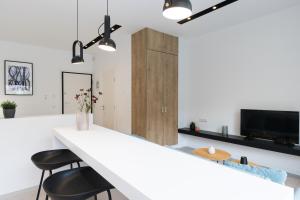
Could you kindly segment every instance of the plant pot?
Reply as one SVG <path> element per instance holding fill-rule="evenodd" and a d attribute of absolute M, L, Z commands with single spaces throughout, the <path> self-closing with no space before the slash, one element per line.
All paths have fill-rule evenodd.
<path fill-rule="evenodd" d="M 15 116 L 16 109 L 3 109 L 3 112 L 4 118 L 14 118 Z"/>
<path fill-rule="evenodd" d="M 78 112 L 77 114 L 76 112 L 76 122 L 77 130 L 81 131 L 86 130 L 90 129 L 89 128 L 89 113 L 82 112 Z"/>

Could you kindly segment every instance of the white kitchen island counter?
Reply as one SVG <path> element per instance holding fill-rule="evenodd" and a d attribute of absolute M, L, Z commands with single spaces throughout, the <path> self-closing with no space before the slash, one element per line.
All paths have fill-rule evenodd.
<path fill-rule="evenodd" d="M 171 149 L 157 145 L 135 137 L 94 125 L 89 131 L 77 131 L 73 128 L 55 128 L 55 134 L 56 138 L 65 145 L 112 184 L 121 192 L 131 200 L 293 200 L 293 189 L 285 186 L 281 185 L 235 170 L 226 167 L 213 162 L 208 161 Z"/>

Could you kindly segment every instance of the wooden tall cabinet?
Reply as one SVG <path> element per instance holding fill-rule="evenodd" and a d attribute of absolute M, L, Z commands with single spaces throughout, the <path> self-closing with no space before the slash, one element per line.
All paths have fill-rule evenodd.
<path fill-rule="evenodd" d="M 170 35 L 146 28 L 132 35 L 132 133 L 143 137 L 150 141 L 163 145 L 173 145 L 178 143 L 178 38 Z"/>

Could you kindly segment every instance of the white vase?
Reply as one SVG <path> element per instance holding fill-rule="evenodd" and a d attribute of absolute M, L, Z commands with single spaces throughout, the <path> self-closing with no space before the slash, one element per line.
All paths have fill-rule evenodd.
<path fill-rule="evenodd" d="M 209 146 L 208 153 L 211 154 L 215 154 L 216 152 L 215 148 L 212 146 L 210 148 Z"/>
<path fill-rule="evenodd" d="M 86 130 L 90 129 L 89 128 L 89 113 L 83 112 L 80 112 L 76 113 L 76 122 L 77 130 L 81 131 Z"/>

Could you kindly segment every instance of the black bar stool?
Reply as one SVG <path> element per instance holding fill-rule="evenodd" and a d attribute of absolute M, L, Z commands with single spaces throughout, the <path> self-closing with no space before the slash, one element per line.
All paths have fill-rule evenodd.
<path fill-rule="evenodd" d="M 101 193 L 106 191 L 108 194 L 109 200 L 112 200 L 110 190 L 114 188 L 111 184 L 95 171 L 90 167 L 82 167 L 79 168 L 63 171 L 56 173 L 47 178 L 44 182 L 43 187 L 48 196 L 53 200 L 84 200 L 94 196 L 95 200 L 97 200 L 97 194 Z"/>
<path fill-rule="evenodd" d="M 38 200 L 40 195 L 40 192 L 42 184 L 44 177 L 44 172 L 48 170 L 50 175 L 52 175 L 52 170 L 65 166 L 70 164 L 71 168 L 73 168 L 73 163 L 77 163 L 78 167 L 80 167 L 80 165 L 81 159 L 69 150 L 67 149 L 59 149 L 57 150 L 53 150 L 45 151 L 34 154 L 31 158 L 33 162 L 38 168 L 42 170 L 42 173 L 36 198 L 36 200 Z M 48 199 L 48 196 L 46 196 L 46 199 Z"/>

